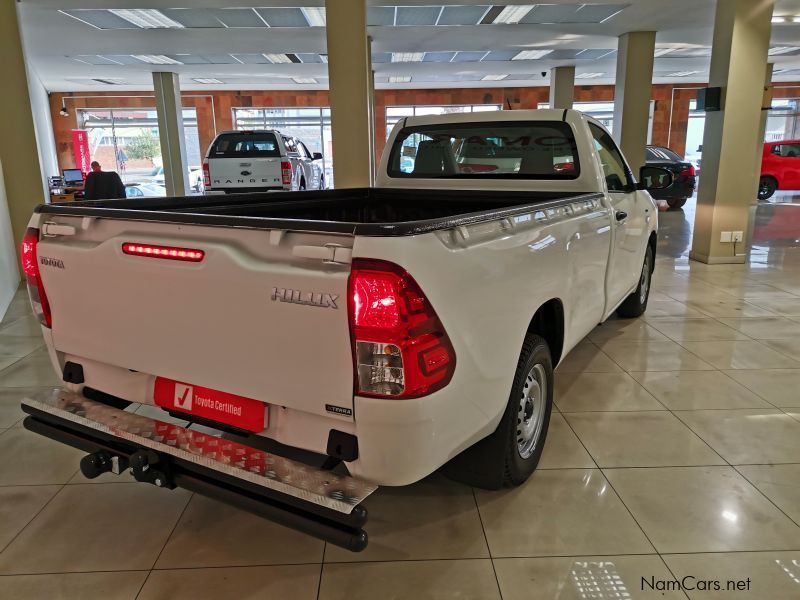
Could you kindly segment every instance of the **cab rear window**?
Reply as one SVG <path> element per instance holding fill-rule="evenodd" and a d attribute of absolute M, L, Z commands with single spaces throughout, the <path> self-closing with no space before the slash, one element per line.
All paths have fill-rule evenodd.
<path fill-rule="evenodd" d="M 210 149 L 209 158 L 234 158 L 257 157 L 281 157 L 280 149 L 276 136 L 270 133 L 244 134 L 226 134 L 219 137 Z"/>
<path fill-rule="evenodd" d="M 391 150 L 387 175 L 397 178 L 490 178 L 513 179 L 575 179 L 581 173 L 574 133 L 569 125 L 561 121 L 515 122 L 470 123 L 408 127 L 400 131 Z"/>

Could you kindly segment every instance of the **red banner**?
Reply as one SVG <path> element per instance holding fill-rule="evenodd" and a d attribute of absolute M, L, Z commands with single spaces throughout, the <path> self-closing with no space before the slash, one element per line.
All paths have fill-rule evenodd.
<path fill-rule="evenodd" d="M 87 130 L 73 129 L 72 134 L 73 152 L 76 168 L 78 168 L 85 174 L 91 170 L 90 165 L 91 161 L 88 136 Z"/>

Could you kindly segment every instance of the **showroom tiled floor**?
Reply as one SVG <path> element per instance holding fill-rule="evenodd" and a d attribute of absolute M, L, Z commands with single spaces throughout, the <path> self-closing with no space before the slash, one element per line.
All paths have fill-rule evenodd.
<path fill-rule="evenodd" d="M 80 453 L 23 430 L 18 399 L 28 392 L 57 383 L 22 291 L 0 325 L 0 586 L 3 598 L 149 599 L 164 598 L 386 599 L 687 598 L 683 592 L 642 590 L 642 578 L 663 581 L 688 575 L 701 579 L 751 579 L 749 593 L 690 592 L 689 598 L 800 598 L 800 246 L 791 239 L 757 244 L 747 265 L 711 267 L 686 261 L 686 239 L 692 216 L 688 211 L 662 215 L 662 237 L 650 308 L 645 317 L 630 321 L 612 320 L 597 328 L 557 369 L 556 408 L 540 470 L 521 488 L 496 492 L 474 490 L 436 475 L 412 487 L 381 490 L 368 501 L 370 546 L 357 556 L 186 491 L 165 491 L 110 476 L 88 484 L 76 471 Z M 800 206 L 786 206 L 794 219 L 800 224 Z"/>

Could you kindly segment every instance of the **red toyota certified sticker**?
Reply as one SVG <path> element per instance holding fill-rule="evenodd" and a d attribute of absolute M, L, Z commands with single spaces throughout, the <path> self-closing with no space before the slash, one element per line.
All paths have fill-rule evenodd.
<path fill-rule="evenodd" d="M 171 411 L 186 413 L 253 432 L 260 432 L 267 428 L 267 413 L 263 402 L 203 387 L 174 381 L 159 377 L 155 380 L 154 399 L 156 404 Z"/>

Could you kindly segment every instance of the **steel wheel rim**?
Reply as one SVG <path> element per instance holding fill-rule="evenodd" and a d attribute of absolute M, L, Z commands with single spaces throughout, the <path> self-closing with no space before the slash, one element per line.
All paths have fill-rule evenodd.
<path fill-rule="evenodd" d="M 646 301 L 649 293 L 650 277 L 651 270 L 650 269 L 650 255 L 648 251 L 646 254 L 642 272 L 640 282 L 640 303 L 643 305 Z"/>
<path fill-rule="evenodd" d="M 544 424 L 548 391 L 547 377 L 544 365 L 536 363 L 527 374 L 518 406 L 516 433 L 518 452 L 521 458 L 526 459 L 530 457 L 536 449 Z"/>

